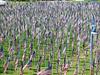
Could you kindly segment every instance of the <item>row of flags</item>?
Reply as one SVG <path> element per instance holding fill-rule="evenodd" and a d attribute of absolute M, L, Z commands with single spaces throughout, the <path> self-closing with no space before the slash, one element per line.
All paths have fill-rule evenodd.
<path fill-rule="evenodd" d="M 33 47 L 33 46 L 32 42 L 34 41 L 31 41 L 30 46 L 30 54 L 28 62 L 25 64 L 26 56 L 26 49 L 27 45 L 27 41 L 25 38 L 24 43 L 24 50 L 22 58 L 21 71 L 22 74 L 24 72 L 22 72 L 26 67 L 30 67 L 31 66 L 33 57 L 35 57 L 35 53 L 36 55 L 35 51 L 32 51 Z M 9 64 L 11 60 L 11 59 L 13 56 L 14 50 L 15 52 L 15 47 L 14 46 L 16 42 L 15 41 L 17 40 L 12 40 L 14 41 L 10 41 L 10 45 L 8 46 L 10 46 L 9 51 L 10 53 L 8 54 L 11 54 L 11 58 L 10 56 L 8 57 L 7 58 L 6 63 L 4 65 L 4 72 L 6 72 Z M 15 62 L 15 71 L 17 68 L 19 60 L 20 48 L 20 45 L 19 47 L 20 43 L 18 43 L 17 54 Z M 64 47 L 63 53 L 64 53 L 66 53 L 66 49 L 68 49 L 68 45 L 70 42 L 69 43 L 70 37 L 70 31 L 68 31 L 67 40 L 67 44 L 65 45 L 67 45 L 65 49 Z M 60 65 L 60 63 L 61 59 L 60 61 L 61 55 L 61 46 L 60 44 L 58 51 L 58 59 L 57 64 Z M 67 65 L 66 60 L 66 56 L 67 58 L 66 54 L 65 54 L 64 63 L 64 68 L 65 66 L 67 71 L 69 64 L 69 62 Z M 3 46 L 1 46 L 0 53 L 0 54 L 1 59 L 4 55 Z M 91 23 L 93 24 L 92 27 L 91 32 L 95 32 L 94 33 L 96 32 L 95 28 L 96 29 L 95 23 L 93 22 Z M 88 36 L 84 34 L 82 35 L 83 41 L 86 41 L 87 37 Z M 50 64 L 49 62 L 49 67 L 45 70 L 48 72 L 47 70 L 49 70 L 47 69 L 51 70 Z M 78 73 L 77 68 L 78 70 L 78 66 L 76 66 L 75 74 L 76 73 Z M 41 62 L 41 58 L 40 56 L 39 62 L 40 64 L 38 64 L 39 66 L 40 69 L 40 65 L 41 63 L 40 60 Z M 78 37 L 80 36 L 79 32 L 78 34 L 77 32 L 78 36 Z M 78 38 L 78 43 L 80 40 L 79 39 L 81 38 L 79 38 Z M 79 57 L 77 59 L 79 62 Z M 93 20 L 94 22 L 94 18 L 93 16 Z M 79 45 L 81 44 L 76 43 Z M 76 64 L 79 65 L 79 64 L 80 63 Z M 41 70 L 42 69 L 38 70 L 41 71 Z M 74 40 L 74 35 L 73 38 Z M 45 73 L 44 70 L 43 72 Z M 70 28 L 69 26 L 68 28 Z M 27 38 L 28 40 L 28 37 Z M 57 67 L 58 69 L 58 66 Z"/>
<path fill-rule="evenodd" d="M 47 73 L 51 74 L 52 66 L 51 62 L 49 60 L 47 69 L 42 71 L 40 67 L 43 60 L 43 56 L 42 56 L 43 54 L 46 60 L 47 56 L 46 58 L 46 53 L 47 51 L 52 53 L 50 54 L 54 56 L 50 56 L 52 57 L 56 56 L 53 54 L 56 52 L 57 52 L 57 62 L 56 60 L 57 68 L 57 72 L 59 72 L 59 68 L 59 67 L 62 63 L 61 64 L 61 59 L 62 53 L 64 56 L 64 65 L 61 66 L 60 72 L 63 71 L 68 71 L 68 69 L 70 65 L 69 63 L 71 63 L 70 59 L 72 60 L 73 59 L 67 56 L 70 46 L 71 32 L 72 30 L 73 32 L 72 46 L 74 50 L 71 50 L 73 51 L 72 54 L 73 56 L 75 49 L 74 49 L 75 43 L 73 42 L 77 40 L 77 61 L 76 68 L 74 72 L 74 75 L 77 75 L 79 70 L 80 60 L 80 41 L 86 42 L 88 36 L 85 30 L 85 26 L 87 27 L 85 24 L 86 21 L 87 23 L 87 16 L 83 17 L 82 21 L 84 19 L 85 19 L 83 27 L 82 28 L 82 23 L 81 18 L 79 17 L 81 14 L 83 15 L 80 11 L 76 10 L 72 10 L 71 7 L 65 12 L 66 16 L 66 17 L 62 15 L 57 15 L 57 13 L 53 13 L 53 12 L 49 14 L 49 11 L 40 8 L 40 6 L 37 6 L 37 7 L 30 5 L 31 6 L 26 5 L 25 7 L 20 5 L 22 7 L 16 6 L 14 9 L 13 7 L 8 5 L 8 8 L 6 5 L 3 10 L 3 7 L 1 7 L 2 11 L 2 14 L 4 25 L 5 26 L 1 25 L 2 32 L 5 27 L 7 29 L 9 34 L 6 35 L 6 36 L 10 41 L 11 39 L 9 46 L 9 56 L 8 56 L 5 64 L 4 65 L 4 72 L 7 72 L 7 69 L 10 63 L 10 61 L 14 60 L 14 52 L 18 52 L 17 53 L 15 60 L 15 70 L 17 70 L 20 58 L 21 58 L 20 75 L 23 75 L 24 69 L 28 67 L 28 68 L 32 67 L 32 59 L 38 59 L 37 68 L 38 75 L 47 75 Z M 92 27 L 91 33 L 94 34 L 95 34 L 96 30 L 96 25 L 94 15 L 92 18 L 92 26 L 91 26 L 88 28 Z M 27 62 L 26 59 L 27 61 L 26 55 L 27 57 L 27 44 L 29 39 L 31 39 L 32 40 L 30 44 L 29 57 Z M 17 40 L 19 41 L 21 40 L 24 39 L 23 44 L 23 51 L 22 58 L 20 57 L 21 49 L 21 45 L 19 42 L 17 43 Z M 54 3 L 52 9 L 52 10 L 56 11 L 56 12 L 61 10 L 59 5 L 54 6 Z M 0 58 L 4 57 L 4 54 L 3 45 L 0 50 Z M 35 48 L 39 47 L 34 52 L 33 48 L 34 50 L 34 43 L 35 39 L 37 44 L 39 45 Z M 44 54 L 41 53 L 41 45 L 44 47 L 45 44 L 45 47 Z M 0 35 L 0 43 L 5 42 L 6 39 L 3 39 Z M 35 16 L 34 18 L 33 12 L 45 12 L 40 15 L 38 14 L 40 13 L 35 13 L 36 18 Z M 39 9 L 35 11 L 31 9 L 33 8 L 37 8 Z M 50 45 L 52 45 L 52 50 L 50 51 L 49 46 L 51 47 Z M 17 13 L 21 11 L 22 9 L 24 12 L 25 13 L 21 12 L 20 14 Z M 16 46 L 17 46 L 18 44 L 18 47 L 16 51 Z M 58 9 L 57 11 L 55 7 L 59 8 Z M 53 21 L 50 19 L 55 18 Z M 11 26 L 10 27 L 6 25 L 10 25 L 11 23 Z M 63 10 L 61 14 L 63 14 L 64 10 Z M 9 12 L 5 12 L 9 10 L 10 12 L 8 13 Z M 19 37 L 21 39 L 16 39 Z M 57 50 L 56 51 L 54 45 L 55 46 Z M 53 59 L 49 57 L 48 59 Z M 22 35 L 25 33 L 25 36 Z M 92 50 L 92 44 L 90 47 L 91 47 Z M 13 12 L 12 14 L 11 12 L 12 10 Z M 53 39 L 54 37 L 54 41 L 52 41 Z M 44 40 L 42 43 L 42 39 Z M 81 8 L 78 9 L 81 10 Z M 58 14 L 60 14 L 59 11 Z M 70 15 L 71 12 L 72 15 Z M 15 36 L 19 35 L 18 36 L 18 37 Z M 23 36 L 22 39 L 21 36 L 22 36 Z M 78 37 L 77 38 L 77 39 L 74 38 Z M 64 40 L 65 38 L 66 40 L 66 41 Z M 35 54 L 39 53 L 38 54 L 38 55 Z M 35 57 L 38 56 L 38 58 Z M 31 10 L 33 11 L 28 11 Z M 22 15 L 24 14 L 25 16 Z M 31 15 L 31 20 L 30 18 Z M 33 25 L 34 22 L 34 27 Z M 89 39 L 92 37 L 88 38 Z M 49 40 L 50 37 L 50 42 Z M 48 6 L 50 6 L 49 4 Z M 86 12 L 88 12 L 87 10 Z M 68 12 L 69 14 L 67 14 Z M 52 36 L 51 34 L 52 32 Z M 67 32 L 67 36 L 66 34 Z M 43 46 L 42 44 L 43 42 Z M 76 6 L 77 8 L 77 5 Z M 72 12 L 73 11 L 75 12 Z M 51 17 L 52 16 L 54 17 Z M 53 22 L 50 22 L 51 21 Z M 82 29 L 83 28 L 83 31 Z M 9 31 L 10 30 L 12 31 Z M 65 42 L 62 42 L 63 41 Z"/>
<path fill-rule="evenodd" d="M 82 15 L 83 15 L 83 13 L 87 12 L 89 9 L 88 8 L 89 6 L 86 8 L 85 7 L 82 7 L 82 8 L 79 7 L 77 7 L 78 4 L 75 5 L 74 2 L 72 6 L 69 6 L 67 7 L 66 5 L 70 5 L 71 4 L 66 2 L 66 3 L 63 4 L 61 3 L 62 5 L 61 6 L 62 8 L 60 8 L 60 6 L 59 6 L 60 4 L 56 4 L 56 2 L 55 2 L 55 7 L 54 4 L 51 3 L 51 5 L 48 3 L 47 6 L 45 5 L 45 6 L 42 6 L 43 3 L 40 3 L 41 5 L 39 5 L 38 2 L 37 5 L 35 6 L 36 5 L 30 4 L 30 6 L 28 6 L 28 4 L 26 4 L 26 6 L 25 5 L 19 5 L 19 6 L 16 6 L 16 8 L 13 7 L 13 6 L 10 6 L 10 4 L 4 7 L 1 7 L 1 10 L 3 10 L 1 11 L 2 12 L 1 18 L 4 20 L 3 20 L 1 25 L 3 25 L 4 27 L 2 30 L 5 29 L 6 26 L 7 28 L 5 31 L 3 31 L 4 33 L 6 35 L 5 33 L 6 33 L 6 30 L 7 30 L 7 32 L 10 31 L 10 29 L 9 29 L 11 27 L 11 30 L 13 31 L 12 29 L 14 28 L 16 28 L 16 31 L 17 31 L 17 28 L 19 30 L 18 32 L 20 32 L 20 29 L 21 29 L 21 31 L 23 30 L 23 27 L 25 27 L 27 29 L 27 26 L 24 26 L 24 25 L 33 25 L 33 23 L 37 22 L 37 25 L 36 26 L 40 25 L 40 23 L 43 23 L 45 25 L 47 24 L 47 21 L 44 20 L 46 20 L 49 19 L 50 22 L 50 25 L 54 25 L 54 24 L 61 24 L 61 25 L 64 25 L 67 24 L 68 22 L 67 22 L 68 20 L 72 20 L 72 19 L 70 19 L 71 18 L 71 16 L 75 16 L 73 18 L 77 18 L 77 14 L 76 14 L 77 12 L 81 12 Z M 96 3 L 92 4 L 90 3 L 90 4 L 88 3 L 87 5 L 91 5 L 92 7 L 93 5 L 96 4 L 95 7 L 97 7 L 99 11 L 99 7 L 98 7 L 99 4 L 96 4 Z M 97 12 L 97 11 L 94 11 L 94 8 L 93 8 L 93 13 L 95 13 L 95 15 L 98 15 L 95 12 Z M 80 11 L 78 11 L 78 10 L 76 11 L 76 8 L 80 8 Z M 85 5 L 85 4 L 80 3 L 81 6 Z M 56 23 L 56 21 L 57 19 L 60 19 L 58 20 L 58 23 Z M 74 21 L 76 20 L 73 20 L 74 24 L 77 24 L 77 22 L 75 23 Z M 46 8 L 46 10 L 44 10 L 43 8 L 48 7 L 48 8 Z M 89 14 L 86 14 L 86 16 L 85 16 L 86 17 L 86 16 L 89 16 Z M 55 13 L 53 13 L 53 11 L 52 11 L 54 9 Z M 52 11 L 51 13 L 49 14 L 49 11 Z M 63 11 L 59 13 L 59 12 L 56 11 Z M 62 7 L 63 5 L 65 5 L 65 7 Z M 82 8 L 86 9 L 85 11 Z M 40 10 L 42 13 L 39 13 Z M 48 10 L 50 6 L 50 10 Z M 70 10 L 68 10 L 69 8 L 70 7 Z M 42 8 L 39 7 L 42 6 Z M 57 9 L 56 9 L 56 6 L 57 6 Z M 20 11 L 20 10 L 23 10 L 23 11 Z M 10 13 L 10 12 L 13 12 L 13 13 Z M 52 6 L 54 6 L 53 8 Z M 58 13 L 56 14 L 56 12 Z M 90 11 L 89 13 L 91 13 Z M 58 16 L 57 14 L 59 14 Z M 34 12 L 34 15 L 33 15 Z M 64 15 L 67 14 L 67 15 Z M 55 18 L 52 18 L 55 17 Z M 85 20 L 87 21 L 86 19 Z M 62 22 L 62 23 L 59 22 Z M 57 10 L 57 9 L 59 9 Z M 71 10 L 71 9 L 73 9 Z M 32 10 L 34 10 L 32 11 Z M 8 12 L 8 11 L 10 11 Z M 24 11 L 26 11 L 24 12 Z M 82 13 L 82 12 L 84 12 Z M 52 17 L 52 16 L 54 16 Z M 89 19 L 91 19 L 89 18 Z M 84 20 L 82 19 L 82 20 Z M 44 3 L 45 4 L 45 3 Z M 74 8 L 74 9 L 73 8 Z M 36 9 L 36 10 L 35 10 Z M 29 11 L 30 10 L 30 11 Z M 48 12 L 47 12 L 48 11 Z M 38 12 L 38 13 L 37 13 Z M 71 13 L 72 12 L 72 13 Z M 38 14 L 39 14 L 39 15 Z M 24 16 L 25 15 L 25 16 Z M 60 16 L 61 15 L 61 16 Z M 45 18 L 45 19 L 44 19 Z M 98 19 L 99 20 L 99 19 Z M 12 27 L 11 26 L 12 26 Z M 21 27 L 20 27 L 21 26 Z"/>
<path fill-rule="evenodd" d="M 23 63 L 24 66 L 23 66 L 23 68 L 21 69 L 23 71 L 26 67 L 30 66 L 32 64 L 32 59 L 34 57 L 35 52 L 32 52 L 33 47 L 32 47 L 32 43 L 30 43 L 30 57 L 28 61 L 27 64 Z M 24 52 L 22 57 L 22 62 L 24 62 L 26 57 L 26 47 L 27 47 L 27 41 L 26 40 L 24 40 Z M 13 55 L 13 53 L 15 48 L 14 47 L 13 41 L 10 41 L 10 46 L 11 48 L 9 48 L 10 54 Z M 92 29 L 91 29 L 91 34 L 97 34 L 95 33 L 96 32 L 96 25 L 95 25 L 95 22 L 92 22 Z M 4 65 L 5 70 L 3 71 L 6 72 L 7 69 L 10 61 L 10 56 L 9 57 L 7 57 L 7 60 L 6 63 Z M 58 51 L 58 62 L 57 62 L 59 66 L 59 63 L 60 63 L 61 54 L 60 54 L 61 52 L 60 52 L 61 47 L 60 46 Z M 1 46 L 1 49 L 0 49 L 1 51 L 0 51 L 0 57 L 3 57 L 4 54 L 3 54 L 3 46 Z M 70 33 L 68 33 L 68 38 L 67 39 L 68 41 L 67 41 L 67 46 L 69 44 L 69 41 L 70 39 L 68 39 L 68 38 L 71 38 L 69 37 Z M 15 66 L 17 67 L 18 64 L 18 58 L 16 58 Z M 84 35 L 82 36 L 83 39 L 85 41 L 87 37 L 87 35 Z M 18 47 L 18 50 L 17 53 L 19 57 L 20 50 L 19 49 L 21 49 Z M 64 66 L 66 65 L 65 60 L 64 60 Z M 67 47 L 63 50 L 65 54 L 65 51 Z M 94 17 L 93 17 L 92 21 L 94 21 Z M 77 71 L 77 69 L 75 70 L 75 73 L 77 73 L 76 71 Z M 92 46 L 90 46 L 90 49 Z M 79 65 L 79 63 L 76 64 Z M 16 42 L 14 42 L 15 44 Z M 67 65 L 69 65 L 68 63 Z M 79 33 L 78 36 L 79 36 Z M 16 40 L 13 40 L 16 41 Z M 81 32 L 79 31 L 79 32 Z M 79 40 L 79 38 L 78 39 Z M 78 59 L 79 60 L 79 58 Z M 79 26 L 80 27 L 80 26 Z M 80 29 L 79 29 L 80 30 Z M 69 31 L 68 31 L 69 32 Z M 74 36 L 73 36 L 74 37 Z M 93 42 L 93 41 L 92 42 Z M 90 43 L 91 43 L 91 42 Z M 78 45 L 79 45 L 79 44 Z M 79 55 L 79 54 L 78 54 Z M 25 65 L 24 64 L 25 64 Z M 40 71 L 40 70 L 39 71 Z"/>

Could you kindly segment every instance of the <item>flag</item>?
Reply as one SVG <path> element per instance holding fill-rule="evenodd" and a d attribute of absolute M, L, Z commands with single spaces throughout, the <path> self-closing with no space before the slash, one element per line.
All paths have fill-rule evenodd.
<path fill-rule="evenodd" d="M 77 72 L 76 68 L 73 75 L 78 75 L 78 70 Z"/>
<path fill-rule="evenodd" d="M 20 75 L 23 75 L 23 61 L 21 61 L 21 64 Z"/>
<path fill-rule="evenodd" d="M 13 45 L 10 49 L 11 53 L 14 52 L 14 47 Z"/>
<path fill-rule="evenodd" d="M 22 57 L 22 58 L 23 63 L 26 58 L 26 53 L 24 53 Z"/>
<path fill-rule="evenodd" d="M 66 56 L 65 54 L 64 61 L 64 68 L 66 65 Z"/>
<path fill-rule="evenodd" d="M 85 30 L 81 36 L 82 41 L 85 42 L 88 38 L 86 34 L 86 32 Z"/>
<path fill-rule="evenodd" d="M 31 42 L 30 47 L 31 51 L 33 48 L 33 43 Z"/>
<path fill-rule="evenodd" d="M 60 61 L 60 50 L 58 50 L 58 64 Z"/>
<path fill-rule="evenodd" d="M 66 54 L 64 57 L 64 63 L 61 67 L 61 71 L 65 72 L 64 73 L 64 75 L 66 75 L 66 71 L 67 73 L 69 66 L 70 68 L 70 66 L 69 62 L 67 65 L 66 62 Z"/>
<path fill-rule="evenodd" d="M 51 65 L 50 61 L 48 61 L 48 68 L 45 70 L 51 70 L 52 68 L 52 63 Z"/>
<path fill-rule="evenodd" d="M 17 70 L 18 62 L 19 62 L 18 57 L 15 61 L 15 70 Z"/>
<path fill-rule="evenodd" d="M 4 56 L 3 52 L 0 52 L 0 59 Z"/>
<path fill-rule="evenodd" d="M 37 75 L 52 75 L 52 63 L 51 65 L 49 61 L 48 63 L 48 68 L 37 73 Z"/>
<path fill-rule="evenodd" d="M 7 60 L 3 67 L 4 69 L 4 73 L 6 73 L 10 60 L 10 57 L 7 57 Z"/>
<path fill-rule="evenodd" d="M 23 68 L 23 71 L 26 67 L 30 67 L 30 66 L 32 63 L 32 59 L 35 55 L 35 51 L 33 52 L 31 53 L 33 54 L 31 54 L 29 59 L 27 63 Z"/>
<path fill-rule="evenodd" d="M 96 63 L 100 63 L 100 50 L 97 50 L 96 53 Z"/>
<path fill-rule="evenodd" d="M 42 69 L 40 67 L 42 59 L 42 56 L 40 56 L 37 66 L 37 71 L 40 71 Z"/>
<path fill-rule="evenodd" d="M 62 71 L 64 74 L 65 75 L 66 75 L 67 70 L 68 72 L 69 64 L 65 64 L 63 65 L 62 66 Z"/>
<path fill-rule="evenodd" d="M 23 60 L 23 63 L 26 58 L 26 40 L 24 43 L 24 52 L 22 58 L 22 62 Z"/>
<path fill-rule="evenodd" d="M 98 40 L 98 34 L 97 36 L 97 41 L 96 39 L 97 43 L 96 41 L 97 45 L 98 47 L 100 44 L 100 40 Z"/>
<path fill-rule="evenodd" d="M 0 35 L 0 43 L 2 43 L 3 39 L 2 35 L 1 37 Z"/>
<path fill-rule="evenodd" d="M 32 53 L 33 45 L 32 41 L 31 40 L 30 47 L 30 55 Z"/>
<path fill-rule="evenodd" d="M 45 70 L 38 72 L 37 75 L 52 75 L 51 72 L 51 70 L 49 70 L 43 71 Z"/>
<path fill-rule="evenodd" d="M 15 71 L 17 68 L 19 60 L 20 50 L 19 51 L 20 48 L 18 46 L 17 51 L 17 56 L 15 60 Z"/>
<path fill-rule="evenodd" d="M 0 60 L 4 55 L 3 46 L 1 46 L 0 53 Z"/>

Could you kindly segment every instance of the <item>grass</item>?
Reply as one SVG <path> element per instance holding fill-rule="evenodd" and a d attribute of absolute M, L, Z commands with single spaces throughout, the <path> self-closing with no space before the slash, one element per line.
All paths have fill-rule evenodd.
<path fill-rule="evenodd" d="M 16 71 L 14 71 L 14 61 L 11 61 L 9 65 L 9 67 L 7 71 L 7 74 L 4 74 L 3 71 L 3 64 L 5 63 L 6 59 L 6 57 L 9 55 L 8 52 L 9 54 L 8 49 L 8 39 L 6 39 L 6 41 L 5 39 L 3 43 L 5 56 L 2 60 L 1 58 L 0 65 L 0 75 L 19 75 L 20 71 L 20 62 L 19 63 L 18 70 Z M 39 58 L 39 54 L 43 55 L 43 44 L 41 44 L 40 51 L 38 51 L 38 47 L 37 40 L 35 37 L 34 43 L 34 47 L 33 51 L 35 49 L 37 53 L 36 52 L 36 56 L 33 60 L 32 65 L 32 69 L 30 70 L 27 68 L 26 70 L 25 68 L 24 75 L 36 75 L 37 70 L 35 69 L 37 69 L 36 64 L 37 66 L 37 62 Z M 72 59 L 73 62 L 71 68 L 69 68 L 67 75 L 73 75 L 74 71 L 75 70 L 77 61 L 76 62 L 77 58 L 76 53 L 77 50 L 74 51 L 74 56 L 73 57 L 71 56 L 72 51 L 72 49 L 70 44 L 69 50 L 66 51 L 67 55 L 67 59 L 65 60 L 70 59 Z M 57 48 L 58 47 L 54 46 L 55 47 L 54 54 L 54 60 L 52 62 L 53 67 L 52 74 L 53 75 L 58 75 L 56 69 L 57 54 Z M 83 51 L 81 46 L 80 53 L 80 60 L 79 71 L 79 75 L 83 74 L 82 73 L 82 69 L 84 62 L 84 53 L 83 52 L 85 51 Z M 46 55 L 45 54 L 46 60 L 42 62 L 41 67 L 41 69 L 45 69 L 47 66 L 48 65 L 47 62 L 48 61 L 51 49 L 49 50 L 47 50 L 45 51 Z M 88 56 L 85 58 L 87 58 L 86 61 L 86 69 L 85 73 L 86 75 L 90 75 L 90 71 L 89 68 L 90 70 L 89 62 L 90 58 L 89 60 L 89 48 L 88 50 Z M 27 46 L 26 59 L 27 57 L 26 62 L 27 62 L 29 55 L 29 46 L 31 37 L 30 39 L 29 37 L 27 44 Z M 23 52 L 22 42 L 23 43 L 20 39 L 21 43 L 20 41 L 21 45 L 20 56 L 20 60 L 21 62 L 21 59 Z M 61 58 L 61 64 L 63 64 L 63 60 L 64 56 L 62 53 Z M 21 40 L 23 38 L 24 34 L 21 36 Z M 15 58 L 17 56 L 15 55 L 14 55 Z M 49 40 L 48 42 L 50 42 Z M 16 54 L 16 50 L 15 53 Z"/>

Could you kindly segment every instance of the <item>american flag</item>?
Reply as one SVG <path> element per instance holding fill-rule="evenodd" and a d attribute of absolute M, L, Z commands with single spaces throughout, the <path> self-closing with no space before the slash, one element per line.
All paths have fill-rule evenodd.
<path fill-rule="evenodd" d="M 14 47 L 13 45 L 10 49 L 11 52 L 14 52 Z"/>
<path fill-rule="evenodd" d="M 84 43 L 88 38 L 86 34 L 86 31 L 84 31 L 80 38 L 81 38 Z"/>
<path fill-rule="evenodd" d="M 64 74 L 65 75 L 66 75 L 67 72 L 69 67 L 70 67 L 69 64 L 66 64 L 62 65 L 62 71 Z"/>
<path fill-rule="evenodd" d="M 2 43 L 3 39 L 1 35 L 0 38 L 0 43 Z"/>
<path fill-rule="evenodd" d="M 0 53 L 0 60 L 4 55 L 3 46 L 1 46 Z"/>
<path fill-rule="evenodd" d="M 48 68 L 37 73 L 37 75 L 52 75 L 52 63 L 51 65 L 49 60 L 48 64 Z"/>
<path fill-rule="evenodd" d="M 24 53 L 22 57 L 22 61 L 24 61 L 26 58 L 26 53 Z"/>
<path fill-rule="evenodd" d="M 4 67 L 4 73 L 6 73 L 10 60 L 10 57 L 7 57 L 7 60 L 3 67 Z"/>
<path fill-rule="evenodd" d="M 3 52 L 0 52 L 0 59 L 4 56 Z"/>
<path fill-rule="evenodd" d="M 73 75 L 78 75 L 78 72 L 76 68 Z"/>
<path fill-rule="evenodd" d="M 40 71 L 42 69 L 40 67 L 42 59 L 42 56 L 40 56 L 38 62 L 37 67 L 37 71 Z"/>
<path fill-rule="evenodd" d="M 29 59 L 27 63 L 23 68 L 23 70 L 27 67 L 29 67 L 32 63 L 32 59 L 35 55 L 35 51 L 33 51 L 32 54 L 31 54 Z"/>
<path fill-rule="evenodd" d="M 15 61 L 15 70 L 17 70 L 18 62 L 19 62 L 18 57 Z"/>
<path fill-rule="evenodd" d="M 17 52 L 17 56 L 15 60 L 15 69 L 16 71 L 19 61 L 20 49 L 18 45 Z"/>
<path fill-rule="evenodd" d="M 32 41 L 31 40 L 30 47 L 30 55 L 32 53 L 33 45 Z"/>
<path fill-rule="evenodd" d="M 24 61 L 26 58 L 26 40 L 24 43 L 24 52 L 22 57 L 22 61 Z"/>
<path fill-rule="evenodd" d="M 21 61 L 21 64 L 20 75 L 23 75 L 23 61 Z"/>

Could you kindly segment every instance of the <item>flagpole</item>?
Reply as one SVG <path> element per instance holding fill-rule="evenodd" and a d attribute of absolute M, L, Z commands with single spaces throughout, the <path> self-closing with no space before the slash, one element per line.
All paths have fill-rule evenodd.
<path fill-rule="evenodd" d="M 17 50 L 17 54 L 15 62 L 15 69 L 16 71 L 18 66 L 20 54 L 20 42 L 18 37 L 18 43 Z"/>
<path fill-rule="evenodd" d="M 96 28 L 94 15 L 93 14 L 92 21 L 92 26 L 90 39 L 90 75 L 94 75 L 94 70 L 93 57 L 93 38 L 94 36 L 92 35 L 96 34 Z"/>
<path fill-rule="evenodd" d="M 94 70 L 93 67 L 93 49 L 92 51 L 93 47 L 93 34 L 91 34 L 90 41 L 90 69 L 91 75 L 94 75 L 93 70 Z"/>

